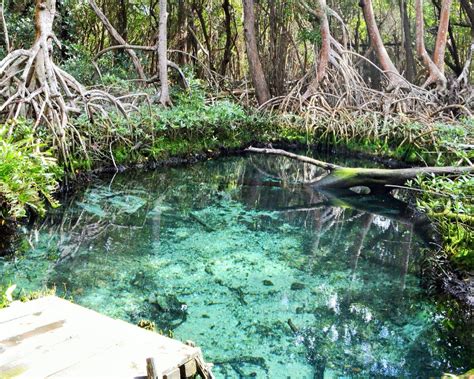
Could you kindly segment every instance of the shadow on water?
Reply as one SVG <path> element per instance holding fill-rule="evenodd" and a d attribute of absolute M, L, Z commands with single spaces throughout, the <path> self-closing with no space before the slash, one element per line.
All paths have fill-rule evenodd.
<path fill-rule="evenodd" d="M 127 173 L 104 179 L 67 199 L 42 222 L 24 229 L 15 255 L 0 261 L 1 284 L 14 282 L 25 291 L 56 285 L 60 295 L 71 296 L 79 303 L 109 315 L 135 323 L 142 319 L 152 320 L 162 332 L 197 342 L 203 348 L 207 359 L 216 363 L 217 377 L 303 378 L 348 376 L 407 377 L 439 376 L 444 372 L 463 372 L 473 367 L 472 325 L 457 316 L 456 304 L 434 303 L 421 288 L 419 276 L 422 248 L 433 234 L 427 219 L 391 196 L 357 196 L 347 193 L 322 193 L 297 183 L 310 180 L 322 174 L 313 167 L 275 157 L 253 156 L 212 161 L 189 167 Z"/>

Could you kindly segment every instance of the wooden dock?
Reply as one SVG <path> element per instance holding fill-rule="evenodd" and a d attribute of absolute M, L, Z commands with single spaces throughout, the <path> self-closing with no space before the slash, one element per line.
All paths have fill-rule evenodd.
<path fill-rule="evenodd" d="M 0 311 L 0 379 L 19 378 L 135 378 L 147 378 L 147 359 L 152 358 L 157 371 L 156 377 L 166 379 L 178 379 L 192 377 L 202 366 L 202 355 L 200 349 L 140 328 L 122 321 L 110 318 L 62 299 L 52 296 L 24 303 L 15 302 L 9 307 Z"/>

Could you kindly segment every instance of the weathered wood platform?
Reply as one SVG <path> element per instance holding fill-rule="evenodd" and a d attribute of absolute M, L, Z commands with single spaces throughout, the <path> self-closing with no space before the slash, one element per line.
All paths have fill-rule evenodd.
<path fill-rule="evenodd" d="M 196 374 L 196 359 L 202 358 L 200 349 L 189 346 L 175 340 L 139 328 L 125 322 L 113 319 L 56 297 L 47 297 L 25 303 L 13 303 L 10 307 L 0 311 L 0 378 L 134 378 L 147 376 L 146 358 L 153 358 L 158 372 L 165 379 L 185 378 Z"/>

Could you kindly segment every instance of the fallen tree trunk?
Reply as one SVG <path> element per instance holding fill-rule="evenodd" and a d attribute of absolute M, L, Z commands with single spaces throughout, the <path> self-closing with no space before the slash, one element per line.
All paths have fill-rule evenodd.
<path fill-rule="evenodd" d="M 413 179 L 422 174 L 449 175 L 457 175 L 469 173 L 474 173 L 474 166 L 460 167 L 453 166 L 447 167 L 421 167 L 401 169 L 356 168 L 345 167 L 317 160 L 312 158 L 291 153 L 284 150 L 263 148 L 264 149 L 250 147 L 246 150 L 249 152 L 275 155 L 282 156 L 293 159 L 319 167 L 326 171 L 326 174 L 318 178 L 315 182 L 308 183 L 318 188 L 342 189 L 346 190 L 357 187 L 368 187 L 372 192 L 387 192 L 393 190 L 387 185 L 404 185 L 408 180 Z"/>

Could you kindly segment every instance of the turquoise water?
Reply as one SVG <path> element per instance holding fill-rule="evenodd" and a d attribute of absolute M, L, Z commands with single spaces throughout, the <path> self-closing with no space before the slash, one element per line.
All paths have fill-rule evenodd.
<path fill-rule="evenodd" d="M 426 222 L 401 203 L 389 197 L 350 198 L 321 193 L 294 183 L 319 175 L 312 168 L 275 157 L 252 156 L 222 159 L 179 168 L 171 168 L 148 172 L 131 172 L 101 179 L 67 199 L 42 222 L 24 228 L 14 256 L 0 258 L 1 284 L 17 283 L 20 292 L 56 286 L 59 295 L 71 297 L 78 303 L 108 315 L 135 323 L 143 319 L 152 320 L 162 333 L 184 340 L 192 340 L 203 349 L 207 360 L 214 363 L 216 377 L 240 378 L 425 377 L 438 377 L 444 372 L 462 373 L 474 367 L 473 330 L 452 304 L 434 302 L 420 286 L 421 250 L 426 229 Z"/>

